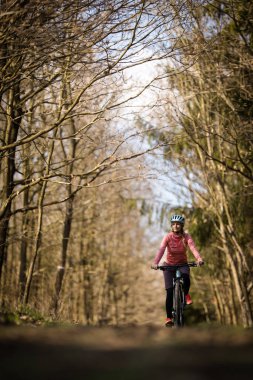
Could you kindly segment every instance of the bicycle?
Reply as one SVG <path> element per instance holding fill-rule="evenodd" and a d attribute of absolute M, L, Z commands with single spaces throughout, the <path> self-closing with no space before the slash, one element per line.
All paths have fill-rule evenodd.
<path fill-rule="evenodd" d="M 157 269 L 164 270 L 171 270 L 176 271 L 175 276 L 173 279 L 173 307 L 172 314 L 173 326 L 177 327 L 183 327 L 184 325 L 184 309 L 186 305 L 185 296 L 183 289 L 183 278 L 180 271 L 180 267 L 188 266 L 189 267 L 196 267 L 199 265 L 195 262 L 187 262 L 189 263 L 174 265 L 158 266 Z"/>

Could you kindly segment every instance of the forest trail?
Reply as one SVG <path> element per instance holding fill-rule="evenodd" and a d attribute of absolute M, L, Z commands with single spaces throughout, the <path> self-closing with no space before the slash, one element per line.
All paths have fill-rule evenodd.
<path fill-rule="evenodd" d="M 78 326 L 68 327 L 20 327 L 0 327 L 1 380 L 6 380 L 12 378 L 16 380 L 57 380 L 77 380 L 81 379 L 98 380 L 127 380 L 131 379 L 144 380 L 152 379 L 159 380 L 168 379 L 179 380 L 183 379 L 192 380 L 200 380 L 220 378 L 232 380 L 237 379 L 251 379 L 253 370 L 253 329 L 247 330 L 215 327 L 209 328 L 200 328 L 168 329 L 156 326 L 124 327 L 115 328 L 111 327 L 84 327 Z"/>

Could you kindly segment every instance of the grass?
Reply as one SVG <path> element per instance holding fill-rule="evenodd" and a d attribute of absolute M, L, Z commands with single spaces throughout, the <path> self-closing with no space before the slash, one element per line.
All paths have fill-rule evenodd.
<path fill-rule="evenodd" d="M 44 316 L 37 310 L 28 306 L 21 306 L 16 309 L 17 310 L 4 309 L 0 311 L 0 325 L 22 325 L 27 324 L 40 326 L 38 325 L 46 325 L 51 323 L 52 322 L 50 318 Z"/>

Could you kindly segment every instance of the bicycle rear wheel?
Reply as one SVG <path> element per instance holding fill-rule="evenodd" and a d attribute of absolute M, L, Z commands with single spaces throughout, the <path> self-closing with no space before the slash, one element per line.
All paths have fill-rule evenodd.
<path fill-rule="evenodd" d="M 184 323 L 183 316 L 183 306 L 182 308 L 183 302 L 183 297 L 181 284 L 180 284 L 178 280 L 175 284 L 174 293 L 174 326 L 177 327 L 182 327 Z"/>

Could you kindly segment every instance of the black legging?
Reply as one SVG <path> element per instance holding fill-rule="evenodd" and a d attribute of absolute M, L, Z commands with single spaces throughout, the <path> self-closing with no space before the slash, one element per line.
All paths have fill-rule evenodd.
<path fill-rule="evenodd" d="M 167 317 L 170 318 L 172 317 L 173 298 L 173 288 L 171 287 L 166 289 L 167 294 L 166 299 L 166 309 Z M 184 280 L 184 287 L 183 287 L 185 295 L 189 293 L 190 285 L 190 276 L 187 274 L 183 274 L 185 273 L 181 274 Z"/>

